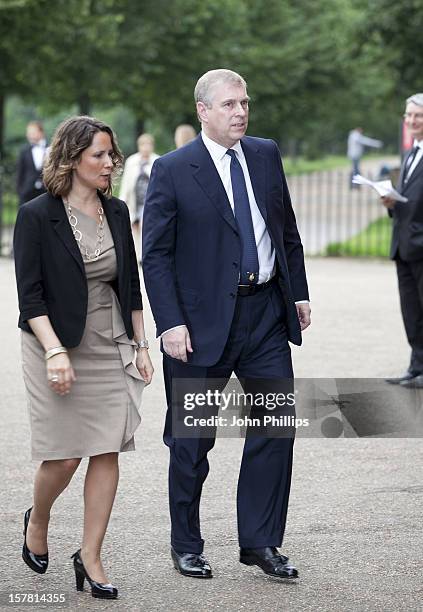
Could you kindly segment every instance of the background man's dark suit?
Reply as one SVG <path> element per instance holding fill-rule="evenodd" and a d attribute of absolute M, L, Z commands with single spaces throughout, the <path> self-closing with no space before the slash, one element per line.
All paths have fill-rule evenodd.
<path fill-rule="evenodd" d="M 393 230 L 390 257 L 396 261 L 402 314 L 408 341 L 412 349 L 409 372 L 413 374 L 423 374 L 423 157 L 419 162 L 405 183 L 405 177 L 408 157 L 413 153 L 409 153 L 404 159 L 401 170 L 398 188 L 403 195 L 409 199 L 406 203 L 397 202 L 390 212 L 393 222 Z"/>
<path fill-rule="evenodd" d="M 42 170 L 35 167 L 32 152 L 33 145 L 29 144 L 23 147 L 19 155 L 17 165 L 17 189 L 20 205 L 46 192 L 42 182 Z"/>

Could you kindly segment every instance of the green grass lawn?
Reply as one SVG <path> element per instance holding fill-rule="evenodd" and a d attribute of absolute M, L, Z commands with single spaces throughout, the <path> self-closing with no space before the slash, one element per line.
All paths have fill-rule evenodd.
<path fill-rule="evenodd" d="M 296 158 L 284 157 L 283 159 L 284 169 L 287 175 L 293 175 L 304 174 L 312 172 L 337 169 L 338 168 L 349 167 L 351 164 L 350 160 L 345 157 L 347 156 L 337 156 L 333 155 L 314 160 L 310 160 L 300 157 Z"/>
<path fill-rule="evenodd" d="M 2 222 L 4 226 L 14 225 L 17 212 L 18 203 L 17 196 L 9 192 L 3 194 Z"/>
<path fill-rule="evenodd" d="M 363 231 L 344 242 L 332 243 L 325 250 L 323 254 L 331 256 L 388 257 L 390 245 L 392 229 L 392 224 L 389 217 L 384 217 L 370 223 Z"/>

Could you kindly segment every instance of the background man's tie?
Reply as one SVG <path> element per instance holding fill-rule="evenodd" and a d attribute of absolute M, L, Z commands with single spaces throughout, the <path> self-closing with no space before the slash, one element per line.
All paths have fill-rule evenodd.
<path fill-rule="evenodd" d="M 240 284 L 254 284 L 258 282 L 259 268 L 259 263 L 249 200 L 243 170 L 237 158 L 236 153 L 233 149 L 228 149 L 227 153 L 231 158 L 230 170 L 233 195 L 235 216 L 240 233 L 242 248 L 241 259 Z"/>

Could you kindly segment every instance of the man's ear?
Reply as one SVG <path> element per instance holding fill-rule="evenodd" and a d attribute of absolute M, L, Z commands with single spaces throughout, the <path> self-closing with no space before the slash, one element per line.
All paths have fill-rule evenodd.
<path fill-rule="evenodd" d="M 208 108 L 204 103 L 204 102 L 199 101 L 196 106 L 197 110 L 197 114 L 199 119 L 201 123 L 207 123 L 207 112 Z"/>

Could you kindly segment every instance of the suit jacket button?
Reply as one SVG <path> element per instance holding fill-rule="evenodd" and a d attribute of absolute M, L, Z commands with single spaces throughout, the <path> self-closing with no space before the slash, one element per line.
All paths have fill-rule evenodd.
<path fill-rule="evenodd" d="M 238 262 L 233 262 L 233 264 L 232 264 L 234 268 L 237 268 L 238 266 Z"/>
<path fill-rule="evenodd" d="M 230 293 L 230 297 L 235 298 L 236 296 L 236 294 L 232 292 Z"/>

